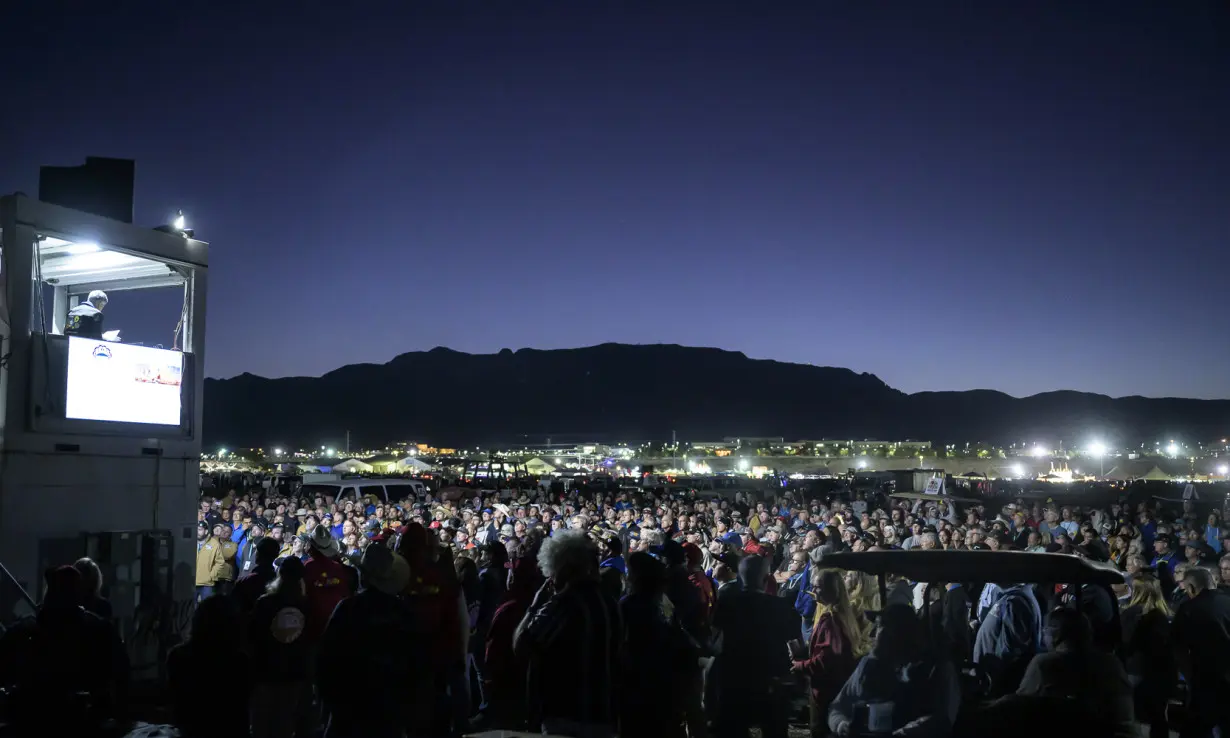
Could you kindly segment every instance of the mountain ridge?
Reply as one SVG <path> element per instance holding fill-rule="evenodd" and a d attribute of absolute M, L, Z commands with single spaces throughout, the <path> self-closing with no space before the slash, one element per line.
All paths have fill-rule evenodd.
<path fill-rule="evenodd" d="M 352 441 L 372 445 L 415 438 L 442 445 L 530 442 L 527 437 L 573 433 L 601 439 L 697 438 L 740 436 L 918 439 L 944 441 L 1030 442 L 1095 436 L 1108 442 L 1131 443 L 1173 435 L 1198 440 L 1224 436 L 1230 429 L 1230 401 L 1110 396 L 1062 389 L 1019 398 L 996 390 L 901 392 L 871 373 L 848 369 L 750 358 L 741 352 L 673 344 L 607 344 L 571 349 L 506 349 L 490 354 L 472 354 L 442 347 L 400 354 L 386 363 L 347 364 L 317 377 L 264 378 L 247 372 L 229 379 L 205 379 L 205 442 L 236 446 L 313 445 L 351 433 Z"/>

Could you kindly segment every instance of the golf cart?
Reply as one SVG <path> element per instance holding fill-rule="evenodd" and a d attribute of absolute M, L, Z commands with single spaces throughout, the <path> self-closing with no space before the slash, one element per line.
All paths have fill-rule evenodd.
<path fill-rule="evenodd" d="M 818 562 L 821 567 L 862 572 L 878 577 L 882 602 L 889 603 L 889 577 L 926 585 L 921 618 L 926 624 L 925 632 L 932 641 L 930 650 L 936 659 L 954 660 L 949 651 L 936 642 L 942 637 L 933 613 L 936 601 L 942 613 L 949 582 L 967 586 L 980 584 L 1071 585 L 1076 605 L 1080 607 L 1082 585 L 1110 586 L 1124 583 L 1124 574 L 1109 565 L 1066 554 L 953 550 L 905 551 L 894 550 L 828 554 Z M 1098 724 L 1101 716 L 1092 714 L 1084 705 L 1066 697 L 1017 697 L 1015 683 L 996 684 L 983 666 L 970 661 L 953 665 L 959 673 L 961 705 L 951 732 L 952 736 L 985 736 L 991 726 L 998 738 L 1008 735 L 1036 735 L 1038 726 L 1031 720 L 1014 719 L 1027 714 L 1034 717 L 1045 715 L 1048 724 L 1065 726 L 1065 731 L 1078 725 L 1085 729 L 1075 731 L 1085 737 L 1122 735 L 1118 728 Z M 1001 699 L 992 699 L 997 695 L 1009 695 Z M 864 730 L 859 735 L 875 735 Z M 995 715 L 993 723 L 986 716 Z"/>

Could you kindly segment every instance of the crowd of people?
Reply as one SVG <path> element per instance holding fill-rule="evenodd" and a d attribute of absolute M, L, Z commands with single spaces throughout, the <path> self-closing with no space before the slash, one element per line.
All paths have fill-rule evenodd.
<path fill-rule="evenodd" d="M 260 737 L 455 736 L 486 729 L 526 730 L 561 736 L 747 736 L 754 727 L 766 738 L 783 738 L 805 696 L 811 735 L 980 735 L 1034 724 L 1015 717 L 1045 711 L 1070 729 L 1109 735 L 1230 735 L 1230 599 L 1220 589 L 1223 571 L 1230 580 L 1230 536 L 1215 510 L 1198 519 L 1192 502 L 1169 511 L 1151 502 L 1082 507 L 1039 501 L 960 505 L 942 498 L 905 500 L 852 490 L 820 500 L 785 491 L 720 499 L 667 489 L 485 491 L 468 489 L 404 500 L 305 498 L 252 488 L 201 501 L 196 574 L 198 602 L 189 637 L 168 655 L 167 674 L 177 724 L 186 736 L 249 735 Z M 1124 571 L 1124 585 L 1035 585 L 1010 582 L 924 584 L 889 575 L 885 588 L 875 577 L 824 565 L 829 554 L 893 549 L 1061 552 Z"/>

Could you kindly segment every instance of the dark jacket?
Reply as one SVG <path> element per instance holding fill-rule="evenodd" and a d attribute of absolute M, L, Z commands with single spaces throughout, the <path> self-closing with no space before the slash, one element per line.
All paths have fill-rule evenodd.
<path fill-rule="evenodd" d="M 245 534 L 241 540 L 237 542 L 240 548 L 235 562 L 236 568 L 236 579 L 242 578 L 246 574 L 250 573 L 256 569 L 256 543 L 259 539 L 253 540 L 250 536 Z"/>
<path fill-rule="evenodd" d="M 9 718 L 19 724 L 29 721 L 44 725 L 51 715 L 61 730 L 86 729 L 84 723 L 114 716 L 116 697 L 123 693 L 128 676 L 127 656 L 115 628 L 109 623 L 79 607 L 42 607 L 36 617 L 18 622 L 0 638 L 0 684 L 13 688 L 9 703 L 13 710 Z M 78 694 L 88 694 L 88 701 L 79 700 Z"/>
<path fill-rule="evenodd" d="M 1193 691 L 1208 691 L 1212 693 L 1225 694 L 1223 690 L 1230 689 L 1230 596 L 1209 589 L 1184 603 L 1176 612 L 1172 625 L 1172 641 L 1191 666 L 1185 674 Z"/>
<path fill-rule="evenodd" d="M 496 610 L 503 600 L 506 590 L 507 569 L 501 567 L 497 569 L 489 567 L 482 570 L 479 574 L 479 603 L 476 630 L 471 640 L 471 652 L 480 653 L 486 648 L 486 637 Z"/>
<path fill-rule="evenodd" d="M 97 616 L 104 621 L 110 622 L 113 617 L 113 611 L 111 603 L 105 598 L 95 595 L 87 597 L 87 601 L 83 604 L 85 610 Z"/>
<path fill-rule="evenodd" d="M 1118 651 L 1123 633 L 1117 599 L 1107 586 L 1094 584 L 1082 585 L 1080 590 L 1079 611 L 1086 616 L 1092 626 L 1095 645 L 1107 653 L 1114 653 Z M 1076 601 L 1072 601 L 1072 606 L 1077 607 Z"/>
<path fill-rule="evenodd" d="M 643 733 L 642 721 L 649 720 L 652 725 L 678 725 L 683 716 L 682 687 L 688 674 L 694 669 L 699 654 L 692 641 L 677 624 L 667 619 L 663 611 L 661 596 L 634 594 L 622 598 L 619 607 L 626 633 L 626 644 L 620 664 L 619 689 L 623 730 L 631 736 L 635 727 L 640 728 L 635 734 Z M 654 668 L 646 669 L 645 664 L 653 664 Z"/>
<path fill-rule="evenodd" d="M 1062 698 L 1079 705 L 1086 715 L 1093 716 L 1117 735 L 1136 735 L 1134 728 L 1133 690 L 1118 658 L 1097 646 L 1077 651 L 1061 646 L 1054 651 L 1037 655 L 1028 666 L 1017 693 L 1022 696 Z"/>
<path fill-rule="evenodd" d="M 320 639 L 317 659 L 316 682 L 319 695 L 330 715 L 328 736 L 381 736 L 406 727 L 406 698 L 430 688 L 423 680 L 431 675 L 422 667 L 426 638 L 409 607 L 402 598 L 367 588 L 337 605 Z M 360 678 L 356 675 L 370 675 L 374 678 Z"/>
<path fill-rule="evenodd" d="M 571 583 L 529 612 L 517 649 L 529 657 L 529 693 L 534 698 L 531 707 L 531 725 L 541 719 L 571 720 L 585 723 L 615 725 L 617 706 L 614 684 L 624 632 L 618 606 L 605 593 L 596 578 Z"/>
<path fill-rule="evenodd" d="M 950 736 L 960 704 L 960 689 L 955 668 L 947 659 L 925 660 L 902 666 L 882 658 L 874 651 L 863 658 L 831 704 L 828 716 L 829 729 L 835 732 L 841 723 L 850 722 L 855 734 L 870 732 L 866 720 L 875 718 L 872 711 L 859 706 L 887 702 L 891 709 L 875 711 L 891 722 L 882 733 L 892 733 L 915 721 L 921 721 L 908 734 L 912 736 Z"/>
<path fill-rule="evenodd" d="M 1134 682 L 1146 686 L 1153 685 L 1168 697 L 1177 679 L 1177 668 L 1170 637 L 1170 623 L 1166 615 L 1157 609 L 1143 614 L 1139 605 L 1130 605 L 1121 612 L 1123 633 L 1121 653 L 1128 675 Z"/>
<path fill-rule="evenodd" d="M 269 584 L 276 578 L 276 573 L 271 564 L 270 566 L 258 568 L 241 576 L 233 586 L 232 594 L 241 613 L 246 614 L 251 613 L 254 609 L 258 600 L 265 594 Z"/>
<path fill-rule="evenodd" d="M 720 689 L 770 688 L 770 681 L 787 676 L 790 664 L 787 642 L 798 638 L 801 631 L 801 622 L 792 602 L 763 592 L 742 590 L 732 591 L 719 597 L 714 616 L 714 628 L 720 632 L 722 644 L 715 668 L 719 666 L 722 674 L 739 676 L 723 680 Z"/>
<path fill-rule="evenodd" d="M 68 311 L 66 324 L 64 330 L 65 335 L 86 337 L 101 340 L 103 323 L 103 313 L 88 302 L 83 302 Z"/>
<path fill-rule="evenodd" d="M 305 632 L 308 604 L 305 597 L 298 593 L 277 592 L 263 595 L 257 600 L 249 621 L 249 648 L 255 668 L 251 671 L 255 683 L 282 683 L 302 681 L 310 678 L 312 665 L 310 644 Z"/>
<path fill-rule="evenodd" d="M 175 724 L 184 738 L 217 738 L 221 736 L 244 735 L 249 722 L 250 669 L 241 668 L 222 675 L 217 666 L 220 653 L 234 655 L 234 643 L 206 643 L 190 640 L 171 649 L 167 658 L 168 685 Z"/>
<path fill-rule="evenodd" d="M 965 585 L 956 584 L 949 586 L 942 602 L 931 602 L 933 634 L 939 638 L 935 643 L 946 645 L 948 657 L 959 667 L 971 658 L 972 650 L 973 633 L 969 625 L 972 605 Z"/>

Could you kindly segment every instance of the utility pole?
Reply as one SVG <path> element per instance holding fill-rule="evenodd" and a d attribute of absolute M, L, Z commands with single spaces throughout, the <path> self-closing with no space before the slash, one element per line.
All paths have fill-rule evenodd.
<path fill-rule="evenodd" d="M 349 456 L 350 448 L 350 433 L 348 429 L 346 432 L 346 452 Z"/>

